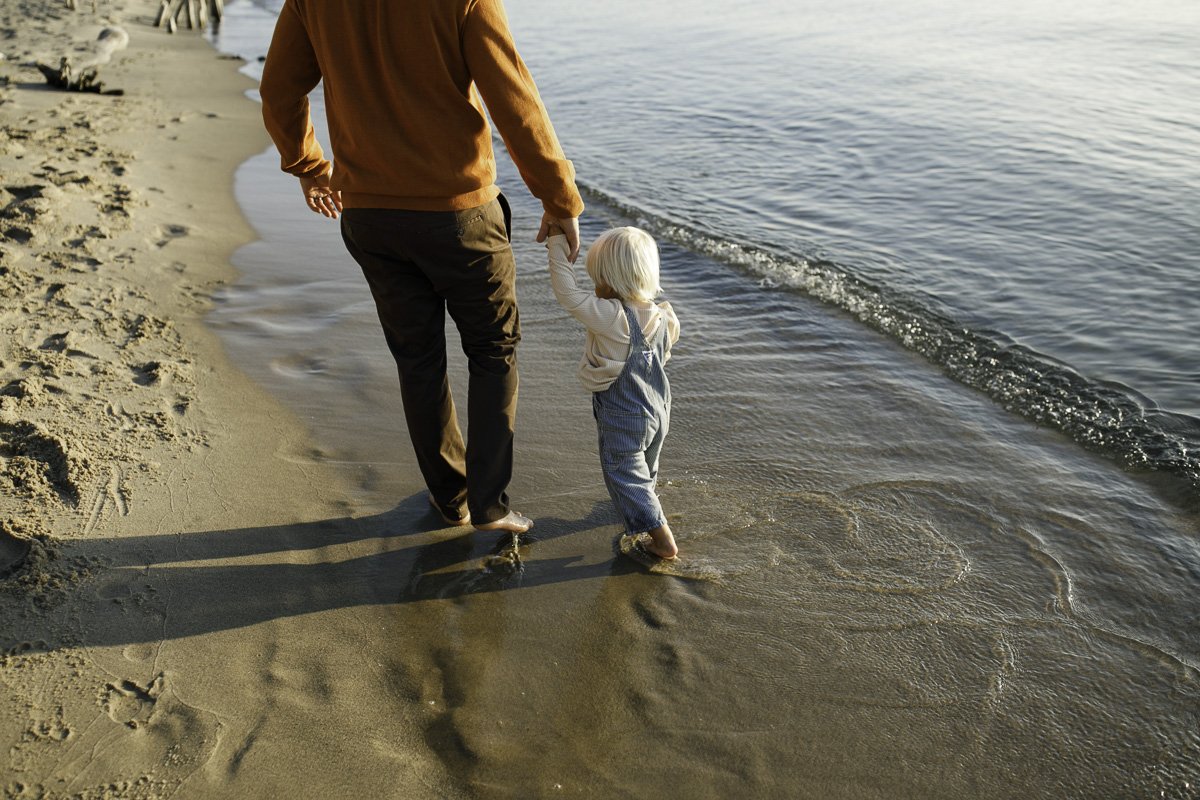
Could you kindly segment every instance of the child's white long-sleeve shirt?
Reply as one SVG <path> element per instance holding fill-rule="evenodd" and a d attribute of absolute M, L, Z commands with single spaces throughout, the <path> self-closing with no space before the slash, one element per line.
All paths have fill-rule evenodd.
<path fill-rule="evenodd" d="M 546 242 L 552 288 L 560 305 L 585 326 L 587 332 L 584 352 L 578 371 L 580 381 L 588 391 L 597 392 L 607 389 L 619 376 L 628 357 L 630 344 L 630 328 L 620 300 L 599 298 L 591 291 L 578 286 L 573 265 L 569 260 L 569 249 L 565 235 L 550 236 Z M 679 338 L 679 320 L 669 303 L 630 303 L 646 337 L 652 337 L 663 323 L 667 326 L 667 346 L 666 359 L 670 359 L 670 348 Z"/>

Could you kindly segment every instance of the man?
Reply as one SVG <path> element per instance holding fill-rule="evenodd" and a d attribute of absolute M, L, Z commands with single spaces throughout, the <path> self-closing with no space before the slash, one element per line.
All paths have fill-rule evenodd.
<path fill-rule="evenodd" d="M 398 367 L 407 426 L 433 505 L 448 524 L 472 524 L 478 529 L 524 532 L 533 522 L 510 508 L 506 490 L 512 474 L 514 421 L 517 401 L 516 348 L 520 338 L 508 203 L 495 185 L 495 164 L 485 103 L 525 183 L 545 208 L 537 241 L 543 241 L 552 224 L 568 234 L 572 262 L 578 254 L 578 216 L 583 210 L 571 162 L 565 158 L 530 75 L 513 44 L 501 0 L 286 0 L 277 22 L 260 86 L 265 124 L 280 153 L 283 170 L 299 178 L 309 209 L 333 219 L 341 215 L 343 240 L 369 282 L 388 346 Z M 454 319 L 469 363 L 468 442 L 464 447 L 446 374 L 445 312 Z M 307 95 L 322 80 L 334 163 L 327 162 L 311 126 Z"/>

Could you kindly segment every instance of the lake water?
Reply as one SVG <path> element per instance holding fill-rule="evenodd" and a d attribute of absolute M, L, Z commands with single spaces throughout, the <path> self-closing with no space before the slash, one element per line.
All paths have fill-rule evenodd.
<path fill-rule="evenodd" d="M 413 687 L 432 669 L 451 707 L 426 738 L 471 795 L 493 797 L 1196 797 L 1200 759 L 1200 327 L 1200 6 L 1182 2 L 1015 2 L 967 8 L 932 2 L 609 2 L 568 8 L 542 0 L 508 3 L 514 33 L 586 192 L 585 242 L 611 224 L 641 224 L 663 244 L 664 285 L 684 327 L 670 370 L 676 405 L 660 490 L 685 554 L 673 577 L 642 574 L 611 554 L 618 527 L 600 481 L 588 400 L 573 379 L 583 335 L 553 301 L 534 234 L 538 209 L 503 156 L 500 182 L 514 202 L 524 336 L 515 500 L 538 521 L 520 572 L 498 576 L 486 566 L 494 539 L 430 537 L 394 581 L 394 602 L 373 605 L 378 624 L 406 644 L 385 659 Z M 358 493 L 348 501 L 366 515 L 421 492 L 404 433 L 394 376 L 363 281 L 330 225 L 304 210 L 294 183 L 267 152 L 238 172 L 238 198 L 263 239 L 238 253 L 243 279 L 224 294 L 212 318 L 237 360 L 308 420 L 318 445 L 311 457 L 342 470 Z M 265 52 L 278 2 L 231 2 L 217 46 L 252 60 Z"/>

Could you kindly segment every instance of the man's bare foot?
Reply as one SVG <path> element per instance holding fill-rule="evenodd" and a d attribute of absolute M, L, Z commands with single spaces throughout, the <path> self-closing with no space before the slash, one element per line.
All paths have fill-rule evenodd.
<path fill-rule="evenodd" d="M 643 546 L 650 553 L 661 558 L 668 560 L 676 558 L 678 554 L 678 548 L 669 525 L 664 524 L 648 532 L 650 541 Z"/>
<path fill-rule="evenodd" d="M 464 506 L 460 511 L 459 516 L 450 516 L 441 508 L 430 493 L 428 497 L 430 504 L 447 525 L 452 526 L 464 526 L 470 524 L 471 520 L 470 514 Z"/>
<path fill-rule="evenodd" d="M 475 524 L 476 530 L 485 531 L 494 531 L 499 530 L 517 533 L 523 533 L 529 530 L 534 524 L 532 520 L 514 511 L 510 511 L 505 517 L 488 523 Z"/>

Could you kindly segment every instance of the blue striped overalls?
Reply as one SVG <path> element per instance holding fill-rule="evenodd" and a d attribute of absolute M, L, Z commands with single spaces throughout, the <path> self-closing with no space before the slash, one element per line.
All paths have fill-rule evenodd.
<path fill-rule="evenodd" d="M 671 396 L 664 365 L 667 343 L 667 324 L 664 318 L 649 342 L 644 335 L 634 311 L 627 306 L 623 306 L 629 325 L 631 340 L 629 354 L 622 371 L 614 383 L 604 390 L 593 394 L 593 410 L 598 428 L 600 458 L 605 482 L 614 504 L 631 534 L 646 532 L 666 523 L 655 491 L 660 451 L 669 427 Z"/>

